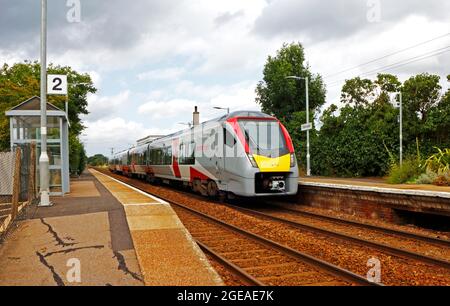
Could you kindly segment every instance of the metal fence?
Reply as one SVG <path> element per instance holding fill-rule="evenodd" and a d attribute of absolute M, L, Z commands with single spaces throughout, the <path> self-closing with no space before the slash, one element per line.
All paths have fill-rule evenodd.
<path fill-rule="evenodd" d="M 14 163 L 15 163 L 14 158 L 14 152 L 0 152 L 0 203 L 11 203 L 12 199 L 13 189 L 13 185 Z"/>
<path fill-rule="evenodd" d="M 37 195 L 36 184 L 36 144 L 27 144 L 15 147 L 13 151 L 9 152 L 0 152 L 0 232 L 6 229 L 8 225 L 14 220 L 21 208 L 35 200 Z"/>

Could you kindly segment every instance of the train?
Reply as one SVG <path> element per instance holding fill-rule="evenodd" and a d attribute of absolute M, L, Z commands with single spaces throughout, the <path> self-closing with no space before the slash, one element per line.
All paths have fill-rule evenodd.
<path fill-rule="evenodd" d="M 197 193 L 210 197 L 226 196 L 251 197 L 286 196 L 297 194 L 299 174 L 294 146 L 288 131 L 278 119 L 265 113 L 254 111 L 237 111 L 225 115 L 219 118 L 196 124 L 191 127 L 115 154 L 110 161 L 109 170 L 115 173 L 144 179 L 150 183 L 180 184 Z"/>

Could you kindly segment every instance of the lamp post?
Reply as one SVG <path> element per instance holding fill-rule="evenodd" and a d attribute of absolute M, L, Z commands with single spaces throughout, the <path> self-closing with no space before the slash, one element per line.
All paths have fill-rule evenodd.
<path fill-rule="evenodd" d="M 214 109 L 224 110 L 228 111 L 227 112 L 228 115 L 230 113 L 230 109 L 228 106 L 227 108 L 223 107 L 214 107 Z"/>
<path fill-rule="evenodd" d="M 41 0 L 41 30 L 40 59 L 41 63 L 40 72 L 40 102 L 41 139 L 41 151 L 39 159 L 40 183 L 40 201 L 39 206 L 44 207 L 52 206 L 49 196 L 49 158 L 47 152 L 47 75 L 47 62 L 46 64 L 47 56 L 46 51 L 47 45 L 47 0 Z"/>
<path fill-rule="evenodd" d="M 309 117 L 309 78 L 307 77 L 289 76 L 285 78 L 288 79 L 301 80 L 305 80 L 306 92 L 306 124 L 308 125 L 310 124 Z M 311 176 L 310 157 L 310 128 L 306 129 L 307 135 L 307 152 L 306 156 L 307 162 L 307 177 Z"/>
<path fill-rule="evenodd" d="M 400 144 L 400 150 L 399 148 L 400 154 L 400 166 L 402 166 L 403 162 L 403 100 L 402 93 L 401 91 L 397 94 L 399 94 L 399 107 L 400 113 L 399 118 L 400 132 L 399 130 L 400 136 L 399 134 Z"/>

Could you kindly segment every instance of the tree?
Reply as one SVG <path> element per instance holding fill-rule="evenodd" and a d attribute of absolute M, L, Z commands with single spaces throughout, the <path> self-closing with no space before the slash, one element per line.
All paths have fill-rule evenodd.
<path fill-rule="evenodd" d="M 88 164 L 91 166 L 103 166 L 108 164 L 108 158 L 105 156 L 101 154 L 97 154 L 88 158 Z"/>
<path fill-rule="evenodd" d="M 321 120 L 323 125 L 314 140 L 312 147 L 313 158 L 312 165 L 315 172 L 322 175 L 343 176 L 377 176 L 382 175 L 387 171 L 389 164 L 389 157 L 385 147 L 392 151 L 398 151 L 398 111 L 391 103 L 390 94 L 397 91 L 401 84 L 395 76 L 387 74 L 379 74 L 375 80 L 356 78 L 347 80 L 343 87 L 341 97 L 344 107 L 339 110 L 336 105 L 332 105 L 324 111 Z"/>
<path fill-rule="evenodd" d="M 371 80 L 367 79 L 362 79 L 359 77 L 357 77 L 346 81 L 342 89 L 341 98 L 341 102 L 345 104 L 352 105 L 358 107 L 363 106 L 367 106 L 370 102 L 370 100 L 374 98 L 374 94 L 375 84 Z"/>
<path fill-rule="evenodd" d="M 263 111 L 274 115 L 279 118 L 284 122 L 290 121 L 294 116 L 294 112 L 304 111 L 306 107 L 305 88 L 305 82 L 294 80 L 287 80 L 286 77 L 291 76 L 308 77 L 310 81 L 309 84 L 310 100 L 309 102 L 312 116 L 325 102 L 325 96 L 326 90 L 322 79 L 320 75 L 311 74 L 309 65 L 305 63 L 305 56 L 303 46 L 299 43 L 292 43 L 290 44 L 284 44 L 274 57 L 269 56 L 265 65 L 263 73 L 263 80 L 258 83 L 256 90 L 256 102 L 261 105 Z"/>
<path fill-rule="evenodd" d="M 415 116 L 418 120 L 424 123 L 431 108 L 437 105 L 440 98 L 440 94 L 441 86 L 439 85 L 440 77 L 437 75 L 432 75 L 425 73 L 409 78 L 404 84 L 402 89 L 405 107 L 413 117 Z"/>
<path fill-rule="evenodd" d="M 440 116 L 435 112 L 440 108 L 441 96 L 441 86 L 439 85 L 440 77 L 437 75 L 431 75 L 427 73 L 423 73 L 412 77 L 405 81 L 402 87 L 404 117 L 405 143 L 416 142 L 416 138 L 422 144 L 423 154 L 427 155 L 431 153 L 434 145 L 436 145 L 436 139 L 435 134 L 437 126 L 432 123 Z M 433 111 L 433 118 L 429 117 Z"/>
<path fill-rule="evenodd" d="M 84 146 L 76 136 L 72 134 L 73 135 L 69 135 L 69 163 L 70 173 L 74 175 L 78 175 L 81 174 L 84 170 L 86 166 L 87 159 L 85 151 Z"/>

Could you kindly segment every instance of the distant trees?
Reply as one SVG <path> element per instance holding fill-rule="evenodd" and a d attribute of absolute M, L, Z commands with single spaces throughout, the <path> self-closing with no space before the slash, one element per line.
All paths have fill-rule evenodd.
<path fill-rule="evenodd" d="M 398 160 L 399 150 L 399 109 L 394 106 L 393 101 L 400 90 L 403 94 L 404 140 L 405 157 L 417 154 L 417 149 L 424 158 L 435 152 L 434 147 L 450 148 L 450 91 L 442 93 L 439 76 L 425 73 L 411 77 L 402 84 L 394 74 L 380 74 L 374 79 L 370 79 L 357 77 L 346 81 L 342 88 L 340 101 L 323 110 L 320 120 L 322 125 L 320 130 L 316 129 L 311 132 L 311 159 L 313 175 L 345 176 L 384 176 L 389 170 L 391 157 Z M 284 79 L 287 75 L 311 76 L 311 120 L 325 102 L 325 88 L 321 76 L 311 74 L 309 67 L 304 64 L 305 60 L 303 48 L 300 44 L 285 44 L 275 57 L 269 57 L 264 68 L 264 79 L 258 85 L 256 89 L 257 96 L 256 100 L 262 107 L 263 111 L 276 115 L 285 124 L 293 139 L 300 160 L 300 164 L 304 164 L 305 154 L 305 133 L 301 132 L 300 125 L 305 122 L 305 95 L 304 82 L 294 82 Z"/>
<path fill-rule="evenodd" d="M 9 125 L 8 120 L 5 115 L 5 111 L 15 106 L 33 96 L 40 96 L 40 66 L 38 62 L 26 61 L 22 63 L 17 63 L 11 66 L 4 64 L 0 69 L 0 151 L 9 149 L 10 143 Z M 87 105 L 88 107 L 87 96 L 90 93 L 95 93 L 96 89 L 89 74 L 81 74 L 69 67 L 49 64 L 48 73 L 59 74 L 65 74 L 68 76 L 69 106 L 68 118 L 70 123 L 69 136 L 69 142 L 70 150 L 69 155 L 71 172 L 82 172 L 86 163 L 86 158 L 83 145 L 78 138 L 84 128 L 81 118 L 81 114 L 88 114 Z M 47 101 L 64 110 L 65 97 L 57 96 L 49 96 Z"/>
<path fill-rule="evenodd" d="M 101 154 L 97 154 L 88 158 L 88 165 L 93 166 L 103 166 L 108 164 L 108 158 L 105 156 Z"/>

